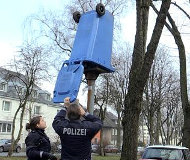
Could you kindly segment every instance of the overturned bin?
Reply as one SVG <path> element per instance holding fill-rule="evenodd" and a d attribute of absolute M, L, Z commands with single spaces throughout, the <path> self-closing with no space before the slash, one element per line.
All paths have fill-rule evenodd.
<path fill-rule="evenodd" d="M 92 72 L 96 74 L 113 72 L 114 68 L 111 65 L 112 42 L 113 36 L 113 15 L 109 11 L 105 10 L 104 6 L 98 4 L 95 11 L 90 11 L 81 15 L 78 12 L 74 14 L 74 20 L 78 23 L 78 27 L 70 58 L 69 60 L 64 61 L 61 69 L 58 75 L 54 91 L 53 103 L 62 103 L 65 97 L 71 97 L 70 101 L 74 101 L 77 97 L 81 82 L 83 73 L 88 73 Z"/>

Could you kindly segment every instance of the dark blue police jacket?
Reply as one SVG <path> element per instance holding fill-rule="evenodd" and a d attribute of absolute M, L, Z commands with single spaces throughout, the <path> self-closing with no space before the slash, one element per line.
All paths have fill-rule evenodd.
<path fill-rule="evenodd" d="M 34 129 L 36 130 L 32 130 L 28 135 L 25 140 L 26 148 L 26 154 L 28 158 L 28 160 L 46 160 L 48 159 L 43 157 L 43 153 L 45 152 L 49 153 L 51 149 L 51 147 L 49 139 L 42 129 Z"/>
<path fill-rule="evenodd" d="M 52 125 L 57 134 L 60 136 L 62 148 L 61 154 L 62 160 L 91 160 L 91 141 L 92 139 L 101 128 L 102 127 L 102 123 L 100 119 L 99 118 L 88 113 L 86 113 L 84 117 L 86 119 L 82 120 L 73 120 L 71 121 L 65 118 L 66 114 L 66 110 L 64 107 L 55 117 Z"/>

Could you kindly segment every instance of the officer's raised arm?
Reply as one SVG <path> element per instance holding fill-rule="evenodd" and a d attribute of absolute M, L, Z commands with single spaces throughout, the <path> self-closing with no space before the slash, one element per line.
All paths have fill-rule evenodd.
<path fill-rule="evenodd" d="M 54 129 L 58 135 L 62 134 L 64 126 L 66 126 L 68 124 L 68 120 L 64 118 L 66 117 L 67 106 L 68 108 L 70 104 L 69 97 L 68 97 L 64 99 L 64 106 L 62 110 L 56 115 L 52 124 L 52 125 Z"/>
<path fill-rule="evenodd" d="M 99 117 L 97 117 L 89 113 L 84 111 L 84 110 L 80 105 L 81 116 L 82 116 L 86 119 L 82 122 L 89 127 L 87 128 L 90 128 L 91 132 L 92 133 L 90 133 L 93 138 L 97 132 L 101 129 L 103 124 L 102 123 L 102 122 Z"/>
<path fill-rule="evenodd" d="M 64 101 L 64 106 L 65 106 L 55 117 L 53 123 L 53 127 L 55 131 L 59 134 L 61 142 L 62 147 L 61 156 L 62 154 L 62 159 L 70 159 L 74 160 L 76 159 L 91 160 L 91 141 L 94 136 L 100 130 L 102 126 L 102 124 L 101 120 L 97 117 L 90 114 L 83 109 L 80 105 L 78 100 L 70 104 L 69 98 L 65 98 Z M 67 118 L 64 117 L 67 115 Z M 85 118 L 80 118 L 83 117 Z"/>

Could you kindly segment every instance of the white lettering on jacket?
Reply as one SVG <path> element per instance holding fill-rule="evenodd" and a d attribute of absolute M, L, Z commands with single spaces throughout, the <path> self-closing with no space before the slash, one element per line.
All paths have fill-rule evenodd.
<path fill-rule="evenodd" d="M 79 135 L 86 136 L 86 129 L 82 129 L 68 128 L 63 128 L 63 134 L 70 135 Z"/>

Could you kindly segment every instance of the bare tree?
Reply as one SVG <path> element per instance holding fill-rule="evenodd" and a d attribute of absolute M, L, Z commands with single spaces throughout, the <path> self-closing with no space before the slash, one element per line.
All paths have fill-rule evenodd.
<path fill-rule="evenodd" d="M 181 106 L 179 104 L 180 101 L 179 96 L 180 96 L 179 89 L 180 88 L 178 82 L 177 80 L 176 82 L 176 76 L 173 76 L 172 80 L 171 78 L 170 81 L 170 86 L 169 86 L 167 95 L 165 95 L 165 101 L 163 104 L 162 110 L 161 129 L 162 144 L 177 144 L 179 141 L 180 134 L 174 133 L 177 130 L 182 129 L 177 127 L 180 127 L 177 125 L 183 116 L 180 115 L 182 114 L 179 114 L 181 110 Z M 177 134 L 178 138 L 178 139 L 175 140 L 174 138 L 174 134 Z"/>
<path fill-rule="evenodd" d="M 171 0 L 163 0 L 156 22 L 152 35 L 150 42 L 146 48 L 147 33 L 148 21 L 149 7 L 151 1 L 140 1 L 136 1 L 137 20 L 137 24 L 135 42 L 134 46 L 132 64 L 129 76 L 129 81 L 128 92 L 125 98 L 125 105 L 123 121 L 122 120 L 123 128 L 123 145 L 122 149 L 121 160 L 137 160 L 137 146 L 138 132 L 139 124 L 138 126 L 140 111 L 141 113 L 141 107 L 143 92 L 145 86 L 150 72 L 151 66 L 153 62 L 156 50 L 161 36 L 162 30 L 164 26 L 166 18 L 170 6 Z"/>
<path fill-rule="evenodd" d="M 130 46 L 125 44 L 123 45 L 125 46 L 117 48 L 119 49 L 116 51 L 120 53 L 116 54 L 113 57 L 113 61 L 112 63 L 116 70 L 110 77 L 110 85 L 109 90 L 110 88 L 108 100 L 110 105 L 113 107 L 117 114 L 117 146 L 120 150 L 121 144 L 121 131 L 122 125 L 121 123 L 123 114 L 124 104 L 124 99 L 126 95 L 127 91 L 128 82 L 129 78 L 129 72 L 131 65 L 131 53 Z"/>
<path fill-rule="evenodd" d="M 181 35 L 175 22 L 169 13 L 168 13 L 167 17 L 168 17 L 169 22 L 171 25 L 171 26 L 167 23 L 165 23 L 166 26 L 173 36 L 176 44 L 178 48 L 179 53 L 180 69 L 180 83 L 181 97 L 183 112 L 184 116 L 183 135 L 182 141 L 184 146 L 188 147 L 189 149 L 190 145 L 190 131 L 189 133 L 190 128 L 189 124 L 190 120 L 190 105 L 188 97 L 187 86 L 187 80 L 186 61 L 186 55 L 185 48 Z M 188 18 L 190 17 L 180 6 L 175 3 L 171 3 L 173 4 L 179 8 Z M 152 6 L 153 8 L 156 13 L 158 13 L 158 12 L 154 6 L 153 4 Z"/>
<path fill-rule="evenodd" d="M 8 157 L 12 155 L 13 147 L 17 144 L 20 139 L 23 127 L 23 120 L 26 108 L 28 101 L 30 101 L 34 93 L 34 89 L 38 88 L 36 85 L 39 81 L 48 77 L 48 57 L 47 59 L 48 52 L 43 52 L 45 51 L 43 47 L 40 47 L 33 44 L 28 44 L 28 43 L 23 45 L 23 46 L 19 52 L 19 54 L 18 58 L 15 58 L 14 62 L 15 63 L 10 66 L 13 71 L 14 69 L 14 72 L 7 70 L 2 71 L 4 75 L 4 79 L 10 83 L 12 83 L 12 88 L 11 92 L 16 92 L 15 94 L 19 101 L 19 105 L 14 115 L 12 131 L 11 138 L 12 141 L 11 148 L 8 153 Z M 16 125 L 16 119 L 19 117 L 20 121 L 19 125 Z M 17 135 L 15 135 L 15 130 L 17 126 L 19 131 Z"/>
<path fill-rule="evenodd" d="M 165 48 L 161 47 L 157 52 L 157 55 L 154 60 L 153 66 L 151 70 L 150 75 L 148 80 L 144 91 L 145 93 L 143 104 L 142 114 L 145 119 L 149 132 L 150 137 L 150 141 L 149 144 L 159 144 L 160 131 L 161 125 L 161 109 L 165 100 L 166 100 L 167 95 L 170 94 L 171 90 L 171 85 L 173 86 L 176 82 L 173 77 L 174 72 L 171 66 L 171 61 L 169 57 L 168 52 Z"/>
<path fill-rule="evenodd" d="M 99 85 L 99 87 L 97 89 L 95 96 L 95 104 L 100 108 L 99 111 L 99 116 L 102 122 L 104 122 L 106 115 L 108 101 L 109 91 L 109 79 L 107 74 L 105 75 L 106 74 L 100 76 L 102 77 L 99 77 L 99 83 L 103 85 Z M 100 134 L 100 155 L 105 155 L 104 150 L 104 146 L 105 148 L 104 144 L 103 133 L 104 135 L 103 130 L 103 129 L 102 127 Z M 99 88 L 104 88 L 102 89 Z"/>

